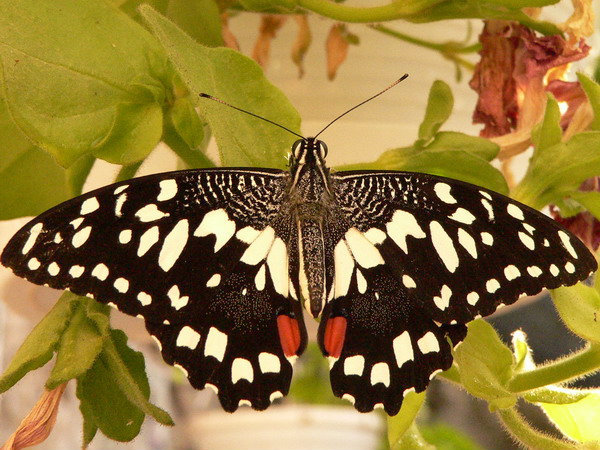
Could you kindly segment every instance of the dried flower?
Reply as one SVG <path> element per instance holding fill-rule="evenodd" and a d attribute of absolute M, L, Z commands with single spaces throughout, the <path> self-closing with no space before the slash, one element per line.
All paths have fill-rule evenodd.
<path fill-rule="evenodd" d="M 269 62 L 271 41 L 276 37 L 276 33 L 283 25 L 287 19 L 285 16 L 268 14 L 269 15 L 262 15 L 259 33 L 253 51 L 252 57 L 261 67 L 265 68 Z"/>

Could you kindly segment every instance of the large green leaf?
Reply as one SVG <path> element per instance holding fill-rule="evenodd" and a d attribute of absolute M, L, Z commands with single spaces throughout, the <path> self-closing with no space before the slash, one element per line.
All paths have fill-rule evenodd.
<path fill-rule="evenodd" d="M 0 378 L 0 393 L 9 389 L 30 371 L 34 370 L 44 365 L 51 359 L 64 331 L 68 326 L 81 298 L 66 291 L 46 316 L 36 326 L 27 337 Z"/>
<path fill-rule="evenodd" d="M 420 147 L 427 144 L 430 140 L 434 138 L 439 129 L 449 118 L 453 108 L 453 97 L 450 87 L 444 82 L 440 80 L 435 80 L 430 90 L 424 119 L 420 125 L 418 133 L 418 139 L 415 143 L 415 146 Z"/>
<path fill-rule="evenodd" d="M 513 374 L 514 362 L 512 353 L 501 341 L 492 326 L 482 320 L 476 320 L 468 324 L 468 334 L 464 341 L 457 346 L 454 352 L 455 361 L 459 369 L 460 378 L 463 385 L 471 394 L 487 400 L 491 408 L 506 408 L 514 405 L 517 397 L 508 390 L 507 384 Z"/>
<path fill-rule="evenodd" d="M 425 400 L 426 396 L 426 392 L 417 393 L 413 392 L 409 392 L 404 399 L 400 410 L 397 415 L 392 417 L 388 416 L 387 425 L 387 436 L 390 449 L 402 448 L 400 445 L 405 435 L 409 431 Z"/>
<path fill-rule="evenodd" d="M 13 119 L 21 130 L 38 146 L 52 154 L 61 165 L 67 167 L 86 154 L 96 154 L 114 163 L 127 164 L 143 159 L 158 142 L 160 127 L 156 129 L 168 79 L 166 58 L 161 48 L 148 32 L 116 8 L 100 0 L 63 0 L 59 3 L 51 0 L 16 0 L 0 3 L 0 61 L 2 65 L 3 92 Z"/>
<path fill-rule="evenodd" d="M 222 48 L 210 48 L 200 45 L 180 30 L 171 22 L 145 4 L 140 8 L 140 12 L 164 47 L 179 74 L 195 97 L 202 92 L 218 97 L 236 106 L 275 121 L 295 131 L 299 130 L 300 119 L 298 114 L 282 93 L 267 81 L 260 68 L 255 62 L 233 50 Z M 239 112 L 210 100 L 196 98 L 203 115 L 209 123 L 218 145 L 222 164 L 226 166 L 260 166 L 286 168 L 286 162 L 284 157 L 295 137 L 289 133 L 263 121 Z"/>
<path fill-rule="evenodd" d="M 600 320 L 600 295 L 597 290 L 582 283 L 579 283 L 573 286 L 557 288 L 551 291 L 551 295 L 558 312 L 561 318 L 565 323 L 569 329 L 579 336 L 585 339 L 596 343 L 600 343 L 600 328 L 597 321 Z"/>

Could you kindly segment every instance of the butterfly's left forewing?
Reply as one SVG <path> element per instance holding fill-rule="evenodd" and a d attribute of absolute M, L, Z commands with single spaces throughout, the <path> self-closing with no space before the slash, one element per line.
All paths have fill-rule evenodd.
<path fill-rule="evenodd" d="M 182 368 L 195 388 L 210 387 L 217 391 L 223 407 L 230 412 L 245 403 L 262 410 L 278 397 L 287 394 L 292 374 L 291 357 L 302 351 L 306 337 L 298 303 L 289 294 L 288 249 L 295 239 L 288 214 L 282 213 L 286 193 L 287 173 L 277 171 L 240 169 L 171 172 L 138 178 L 102 188 L 61 204 L 34 219 L 12 238 L 2 254 L 2 263 L 19 275 L 33 282 L 92 296 L 101 302 L 112 304 L 125 313 L 143 317 L 150 333 L 159 341 L 164 361 Z"/>
<path fill-rule="evenodd" d="M 533 295 L 543 289 L 573 284 L 588 277 L 596 268 L 596 261 L 581 241 L 540 213 L 499 194 L 459 181 L 418 173 L 386 172 L 340 172 L 331 176 L 337 204 L 333 214 L 345 219 L 330 221 L 335 224 L 347 223 L 347 229 L 328 234 L 345 237 L 331 244 L 334 250 L 335 278 L 330 300 L 324 310 L 319 337 L 324 352 L 332 356 L 331 379 L 334 393 L 354 401 L 358 410 L 367 411 L 379 405 L 392 415 L 398 411 L 407 391 L 423 391 L 436 371 L 448 369 L 452 361 L 449 338 L 455 346 L 466 334 L 465 323 L 477 317 L 490 314 L 503 304 L 511 304 L 524 294 Z M 332 354 L 341 347 L 333 345 L 343 337 L 344 342 L 339 354 Z"/>

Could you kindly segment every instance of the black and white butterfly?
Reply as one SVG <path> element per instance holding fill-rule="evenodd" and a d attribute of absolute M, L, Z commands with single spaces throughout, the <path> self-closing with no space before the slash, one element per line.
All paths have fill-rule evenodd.
<path fill-rule="evenodd" d="M 495 192 L 459 181 L 420 173 L 385 171 L 330 172 L 326 165 L 327 146 L 316 138 L 301 138 L 292 147 L 289 171 L 248 168 L 225 168 L 169 172 L 132 179 L 95 190 L 58 205 L 29 222 L 8 242 L 0 262 L 27 280 L 95 298 L 133 316 L 143 316 L 148 331 L 158 342 L 165 361 L 182 369 L 195 389 L 213 388 L 226 411 L 233 411 L 245 403 L 260 411 L 289 390 L 294 360 L 304 351 L 307 339 L 301 308 L 321 319 L 317 341 L 329 360 L 333 394 L 351 401 L 361 413 L 381 406 L 390 416 L 397 413 L 407 392 L 422 392 L 436 373 L 451 367 L 451 349 L 465 338 L 467 322 L 543 289 L 575 284 L 597 269 L 596 261 L 582 242 L 543 214 Z"/>

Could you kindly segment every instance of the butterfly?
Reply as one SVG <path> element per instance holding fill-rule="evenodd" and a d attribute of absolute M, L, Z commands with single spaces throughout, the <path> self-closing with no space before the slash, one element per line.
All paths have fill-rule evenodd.
<path fill-rule="evenodd" d="M 215 168 L 160 173 L 124 181 L 86 193 L 46 211 L 25 225 L 7 244 L 0 261 L 26 280 L 94 298 L 133 316 L 141 316 L 167 363 L 181 368 L 195 389 L 213 388 L 226 412 L 247 404 L 260 411 L 289 392 L 293 364 L 308 343 L 302 310 L 319 319 L 318 344 L 329 361 L 333 394 L 351 401 L 359 412 L 380 408 L 395 416 L 408 392 L 425 390 L 434 375 L 452 366 L 452 349 L 466 337 L 466 323 L 542 289 L 570 285 L 587 278 L 598 266 L 584 243 L 542 213 L 492 191 L 452 179 L 420 173 L 392 171 L 332 171 L 326 166 L 327 145 L 316 137 L 300 138 L 291 147 L 289 171 L 251 168 Z"/>

